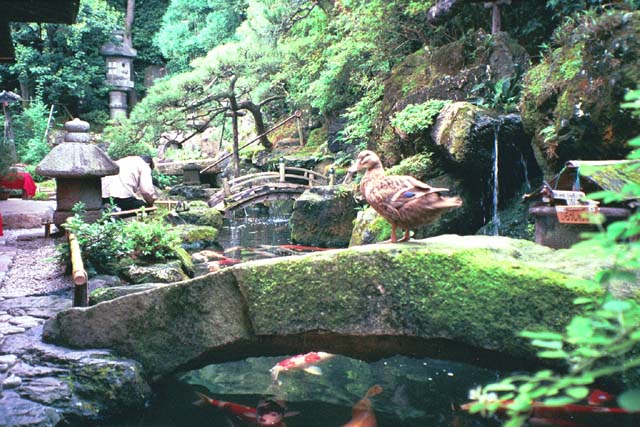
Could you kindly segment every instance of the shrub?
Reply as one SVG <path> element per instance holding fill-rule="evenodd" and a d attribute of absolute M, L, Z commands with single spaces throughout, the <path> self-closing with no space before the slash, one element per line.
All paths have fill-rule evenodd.
<path fill-rule="evenodd" d="M 84 204 L 79 203 L 73 208 L 74 216 L 70 217 L 65 225 L 66 230 L 76 235 L 82 252 L 83 260 L 88 264 L 88 268 L 103 273 L 120 273 L 123 267 L 132 263 L 149 263 L 175 257 L 175 249 L 179 246 L 180 241 L 177 233 L 169 228 L 160 217 L 149 218 L 139 221 L 127 221 L 113 218 L 105 212 L 99 220 L 93 223 L 88 223 L 84 221 L 85 211 Z M 68 248 L 62 248 L 62 257 L 66 262 L 68 255 Z"/>

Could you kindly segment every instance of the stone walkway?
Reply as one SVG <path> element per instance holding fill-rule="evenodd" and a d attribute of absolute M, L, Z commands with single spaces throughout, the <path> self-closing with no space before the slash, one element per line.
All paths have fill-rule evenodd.
<path fill-rule="evenodd" d="M 139 367 L 134 361 L 120 360 L 108 351 L 102 350 L 76 351 L 42 342 L 43 326 L 46 320 L 72 305 L 73 284 L 70 277 L 64 275 L 64 267 L 57 260 L 56 244 L 62 239 L 45 238 L 41 219 L 52 212 L 51 203 L 9 199 L 0 203 L 4 226 L 4 235 L 0 237 L 0 426 L 24 427 L 29 426 L 54 427 L 70 415 L 85 419 L 95 419 L 112 409 L 106 399 L 111 393 L 95 396 L 87 394 L 87 389 L 99 389 L 107 385 L 97 373 L 111 372 L 118 373 L 114 378 L 124 378 L 124 382 L 114 387 L 115 394 L 128 394 L 134 388 L 142 398 L 147 397 L 139 380 Z M 86 380 L 98 381 L 89 387 Z M 108 398 L 118 406 L 124 403 Z"/>

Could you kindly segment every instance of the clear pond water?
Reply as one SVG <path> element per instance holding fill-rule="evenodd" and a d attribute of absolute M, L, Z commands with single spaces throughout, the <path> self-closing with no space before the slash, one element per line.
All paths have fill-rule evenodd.
<path fill-rule="evenodd" d="M 494 381 L 500 378 L 500 372 L 460 363 L 429 359 L 416 359 L 398 356 L 369 363 L 341 356 L 337 356 L 319 364 L 323 372 L 321 376 L 310 375 L 302 371 L 286 372 L 280 375 L 281 384 L 277 389 L 278 397 L 287 401 L 287 410 L 298 412 L 296 416 L 286 418 L 285 423 L 288 427 L 337 427 L 346 424 L 351 418 L 352 406 L 361 399 L 369 388 L 375 384 L 381 385 L 383 392 L 371 399 L 379 427 L 405 426 L 410 427 L 467 427 L 498 426 L 498 422 L 470 416 L 454 409 L 458 405 L 467 401 L 468 390 L 478 385 Z M 201 407 L 194 404 L 198 391 L 212 398 L 255 407 L 260 399 L 272 397 L 274 391 L 269 369 L 285 357 L 263 357 L 209 366 L 183 375 L 157 389 L 153 405 L 143 413 L 128 415 L 126 420 L 121 420 L 104 426 L 216 427 L 256 425 L 240 421 L 223 410 L 210 406 Z"/>

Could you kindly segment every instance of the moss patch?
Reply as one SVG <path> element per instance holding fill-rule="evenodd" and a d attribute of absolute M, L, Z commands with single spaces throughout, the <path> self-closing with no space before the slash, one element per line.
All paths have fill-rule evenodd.
<path fill-rule="evenodd" d="M 520 253 L 518 249 L 490 250 L 477 247 L 459 250 L 440 242 L 436 244 L 379 245 L 365 249 L 358 248 L 329 255 L 323 254 L 296 258 L 286 262 L 248 266 L 236 272 L 256 332 L 260 334 L 274 334 L 280 331 L 331 330 L 336 332 L 355 333 L 377 328 L 428 337 L 442 337 L 489 349 L 498 349 L 521 355 L 527 352 L 527 344 L 516 335 L 519 330 L 542 328 L 561 330 L 578 308 L 571 303 L 576 297 L 591 295 L 593 291 L 574 283 L 571 277 L 518 260 L 514 255 Z M 453 240 L 462 239 L 448 235 Z"/>
<path fill-rule="evenodd" d="M 637 85 L 640 53 L 640 12 L 613 11 L 596 17 L 585 15 L 568 22 L 556 32 L 555 41 L 556 47 L 543 58 L 540 64 L 530 70 L 524 78 L 521 106 L 522 119 L 527 131 L 533 134 L 537 150 L 542 154 L 542 168 L 550 172 L 557 172 L 567 160 L 622 158 L 627 153 L 626 141 L 640 131 L 640 125 L 626 112 L 619 108 L 626 90 Z"/>

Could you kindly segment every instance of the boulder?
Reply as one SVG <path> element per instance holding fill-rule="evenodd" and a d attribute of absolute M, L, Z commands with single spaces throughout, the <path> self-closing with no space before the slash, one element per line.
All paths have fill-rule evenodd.
<path fill-rule="evenodd" d="M 465 354 L 475 355 L 476 351 L 499 352 L 503 357 L 533 359 L 536 351 L 518 332 L 539 329 L 562 330 L 580 307 L 573 304 L 575 298 L 601 296 L 602 290 L 579 279 L 593 277 L 594 271 L 606 263 L 603 259 L 570 258 L 571 251 L 557 251 L 528 242 L 501 237 L 446 235 L 405 244 L 369 245 L 292 257 L 248 262 L 179 284 L 173 284 L 105 302 L 89 308 L 65 310 L 45 324 L 45 339 L 58 344 L 84 348 L 108 348 L 142 363 L 149 377 L 164 376 L 181 369 L 200 367 L 207 364 L 258 355 L 295 353 L 310 348 L 322 348 L 327 351 L 367 360 L 399 353 L 430 356 L 437 347 L 441 358 L 456 357 L 446 351 L 447 345 L 467 347 Z"/>
<path fill-rule="evenodd" d="M 115 286 L 107 288 L 102 288 L 91 292 L 89 299 L 89 304 L 94 305 L 102 302 L 111 300 L 116 298 L 134 293 L 142 292 L 162 286 L 168 285 L 164 283 L 160 284 L 156 283 L 141 283 L 143 284 L 120 286 Z"/>
<path fill-rule="evenodd" d="M 507 79 L 517 79 L 529 66 L 529 58 L 525 50 L 505 33 L 500 33 L 490 36 L 479 29 L 474 35 L 434 49 L 428 48 L 422 49 L 406 57 L 404 61 L 396 66 L 385 83 L 384 97 L 381 112 L 375 123 L 372 139 L 375 143 L 372 149 L 383 154 L 383 162 L 388 165 L 397 163 L 400 159 L 429 149 L 429 128 L 425 128 L 423 134 L 403 135 L 396 132 L 390 124 L 392 118 L 408 106 L 420 104 L 433 100 L 466 101 L 489 95 L 491 86 Z"/>
<path fill-rule="evenodd" d="M 18 317 L 6 314 L 10 321 L 31 316 L 35 321 L 29 327 L 25 321 L 21 332 L 14 331 L 0 338 L 0 425 L 20 427 L 27 426 L 54 427 L 74 417 L 89 421 L 95 421 L 120 414 L 125 411 L 142 408 L 150 400 L 151 390 L 142 377 L 141 366 L 132 360 L 120 359 L 109 350 L 75 350 L 42 343 L 42 321 L 71 304 L 71 297 L 47 296 L 13 298 L 0 301 L 0 312 L 20 314 Z"/>
<path fill-rule="evenodd" d="M 202 225 L 182 224 L 175 227 L 176 231 L 180 234 L 180 238 L 184 249 L 193 251 L 203 249 L 215 245 L 218 235 L 218 230 L 214 227 Z"/>
<path fill-rule="evenodd" d="M 212 227 L 218 229 L 223 225 L 223 215 L 216 209 L 208 207 L 206 203 L 198 201 L 189 203 L 189 209 L 179 212 L 175 212 L 175 216 L 169 217 L 169 220 L 176 224 L 185 224 L 183 223 Z"/>
<path fill-rule="evenodd" d="M 146 265 L 130 265 L 125 273 L 131 282 L 136 284 L 147 283 L 170 283 L 182 281 L 188 279 L 188 277 L 183 270 L 181 260 L 171 260 L 163 263 Z"/>
<path fill-rule="evenodd" d="M 296 244 L 321 247 L 346 247 L 349 243 L 354 220 L 356 215 L 356 203 L 353 198 L 352 192 L 342 187 L 315 187 L 306 191 L 295 201 L 292 214 L 290 219 L 291 237 L 292 242 Z"/>
<path fill-rule="evenodd" d="M 533 136 L 538 161 L 548 178 L 556 174 L 568 160 L 595 160 L 623 158 L 628 151 L 626 142 L 640 132 L 640 123 L 627 111 L 619 108 L 627 89 L 635 87 L 640 77 L 640 13 L 611 9 L 611 13 L 583 16 L 565 25 L 562 31 L 557 31 L 554 46 L 525 76 L 520 108 L 526 130 Z"/>

